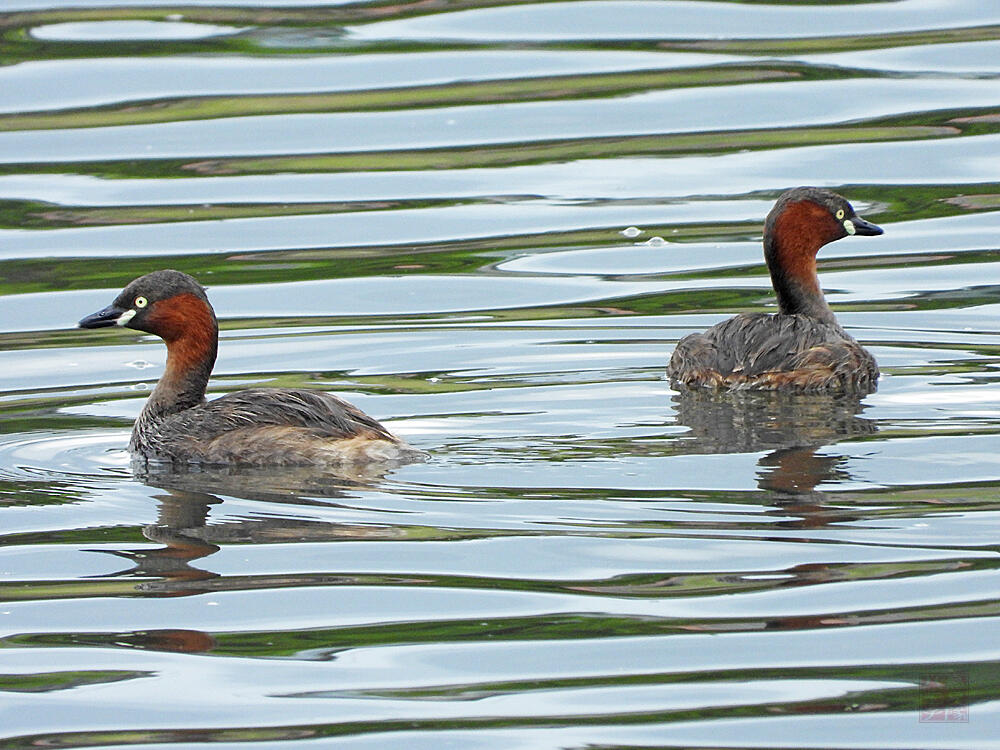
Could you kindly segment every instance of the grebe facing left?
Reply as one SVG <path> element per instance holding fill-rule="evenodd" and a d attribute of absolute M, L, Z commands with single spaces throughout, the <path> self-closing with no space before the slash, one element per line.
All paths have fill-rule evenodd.
<path fill-rule="evenodd" d="M 816 271 L 816 254 L 823 245 L 850 235 L 880 235 L 884 230 L 858 217 L 845 198 L 824 189 L 801 187 L 783 193 L 765 220 L 764 253 L 779 306 L 778 314 L 740 314 L 701 333 L 689 335 L 678 343 L 666 372 L 674 385 L 727 389 L 869 392 L 875 390 L 879 372 L 874 357 L 840 326 L 822 293 Z"/>
<path fill-rule="evenodd" d="M 206 387 L 218 353 L 218 326 L 216 316 L 201 285 L 189 275 L 169 269 L 148 274 L 131 282 L 108 307 L 79 321 L 80 328 L 124 326 L 161 336 L 168 348 L 166 368 L 135 423 L 129 446 L 134 458 L 157 464 L 264 465 L 328 465 L 382 462 L 393 464 L 422 460 L 427 456 L 387 431 L 382 425 L 350 404 L 326 392 L 303 389 L 254 388 L 233 393 L 206 402 Z"/>

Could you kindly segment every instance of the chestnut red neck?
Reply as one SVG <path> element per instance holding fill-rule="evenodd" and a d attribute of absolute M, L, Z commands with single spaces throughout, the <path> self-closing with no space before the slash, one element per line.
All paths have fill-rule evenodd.
<path fill-rule="evenodd" d="M 210 375 L 216 361 L 218 346 L 218 324 L 213 310 L 206 301 L 191 293 L 182 293 L 155 303 L 147 312 L 144 328 L 164 339 L 168 351 L 166 369 L 147 403 L 146 410 L 153 409 L 160 417 L 203 403 Z"/>
<path fill-rule="evenodd" d="M 765 256 L 777 298 L 780 312 L 784 314 L 803 314 L 826 322 L 837 323 L 822 293 L 817 275 L 816 254 L 822 246 L 846 235 L 844 228 L 825 207 L 808 200 L 800 200 L 777 206 L 766 219 L 764 241 Z"/>

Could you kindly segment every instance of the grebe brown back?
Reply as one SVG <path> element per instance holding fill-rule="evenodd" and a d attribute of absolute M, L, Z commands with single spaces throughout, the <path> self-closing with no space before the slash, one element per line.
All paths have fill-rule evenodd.
<path fill-rule="evenodd" d="M 305 389 L 255 388 L 232 393 L 207 402 L 204 396 L 217 354 L 219 324 L 203 287 L 191 276 L 178 271 L 162 269 L 132 281 L 108 307 L 79 321 L 80 328 L 124 326 L 156 335 L 166 342 L 168 353 L 165 371 L 148 399 L 133 428 L 129 448 L 135 458 L 158 464 L 265 465 L 328 465 L 378 462 L 402 463 L 420 460 L 426 457 L 351 404 L 325 392 Z"/>
<path fill-rule="evenodd" d="M 858 217 L 850 204 L 843 197 L 821 188 L 799 187 L 782 194 L 765 220 L 764 253 L 779 306 L 778 314 L 742 314 L 718 324 L 703 333 L 690 335 L 679 341 L 666 371 L 673 385 L 721 389 L 800 390 L 821 390 L 866 393 L 875 390 L 879 372 L 875 358 L 840 326 L 822 293 L 816 271 L 816 254 L 823 245 L 850 235 L 880 235 L 884 230 Z"/>

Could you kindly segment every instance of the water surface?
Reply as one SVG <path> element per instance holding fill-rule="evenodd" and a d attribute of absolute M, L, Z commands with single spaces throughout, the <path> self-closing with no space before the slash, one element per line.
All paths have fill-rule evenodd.
<path fill-rule="evenodd" d="M 1000 746 L 997 525 L 1000 520 L 1000 84 L 1000 12 L 989 2 L 459 2 L 450 4 L 193 0 L 178 8 L 147 0 L 14 0 L 0 12 L 0 707 L 0 747 L 556 748 L 983 748 Z M 341 477 L 302 470 L 133 474 L 126 450 L 131 423 L 163 368 L 160 341 L 131 330 L 79 331 L 72 327 L 138 275 L 166 266 L 190 272 L 209 288 L 223 331 L 209 397 L 252 385 L 307 386 L 339 393 L 432 455 L 426 463 Z M 775 307 L 760 248 L 763 218 L 781 191 L 807 183 L 844 193 L 886 235 L 848 238 L 821 251 L 821 281 L 839 319 L 881 362 L 879 392 L 863 398 L 681 396 L 663 378 L 675 342 L 736 312 Z"/>

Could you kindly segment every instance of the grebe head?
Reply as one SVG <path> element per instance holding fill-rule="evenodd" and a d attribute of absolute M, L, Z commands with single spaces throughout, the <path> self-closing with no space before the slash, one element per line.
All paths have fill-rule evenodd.
<path fill-rule="evenodd" d="M 765 222 L 765 245 L 768 238 L 816 249 L 828 243 L 850 235 L 879 235 L 884 233 L 881 228 L 859 217 L 850 203 L 840 195 L 824 189 L 809 187 L 800 187 L 785 192 L 780 196 Z"/>
<path fill-rule="evenodd" d="M 850 235 L 878 235 L 884 233 L 881 228 L 858 217 L 850 203 L 840 195 L 820 188 L 800 187 L 788 191 L 781 195 L 766 219 L 764 231 L 764 253 L 778 301 L 780 312 L 787 314 L 802 314 L 833 323 L 835 319 L 822 294 L 817 275 L 816 254 L 823 245 Z"/>
<path fill-rule="evenodd" d="M 111 305 L 80 320 L 78 325 L 82 328 L 100 328 L 114 326 L 123 326 L 158 335 L 169 343 L 196 328 L 217 330 L 214 314 L 203 287 L 191 276 L 175 270 L 161 270 L 140 277 L 128 284 Z"/>

